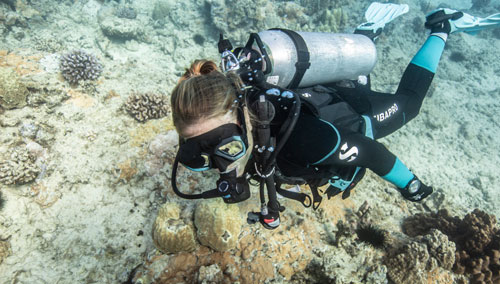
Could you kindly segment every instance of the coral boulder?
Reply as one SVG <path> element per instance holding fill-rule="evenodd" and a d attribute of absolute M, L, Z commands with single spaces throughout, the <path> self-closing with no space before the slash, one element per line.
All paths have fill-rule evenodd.
<path fill-rule="evenodd" d="M 195 211 L 195 225 L 197 229 L 197 236 L 201 244 L 208 246 L 217 251 L 225 251 L 236 247 L 242 224 L 242 219 L 237 205 L 225 204 L 222 200 L 218 198 L 199 203 Z"/>
<path fill-rule="evenodd" d="M 176 253 L 186 251 L 193 251 L 196 247 L 196 243 L 194 229 L 193 225 L 190 223 L 185 223 L 180 217 L 180 209 L 177 204 L 170 202 L 163 205 L 160 209 L 157 217 L 153 226 L 153 240 L 156 247 L 165 253 Z"/>
<path fill-rule="evenodd" d="M 0 107 L 7 109 L 18 108 L 22 107 L 26 105 L 26 99 L 28 92 L 27 88 L 22 84 L 19 77 L 13 69 L 5 67 L 0 67 Z"/>

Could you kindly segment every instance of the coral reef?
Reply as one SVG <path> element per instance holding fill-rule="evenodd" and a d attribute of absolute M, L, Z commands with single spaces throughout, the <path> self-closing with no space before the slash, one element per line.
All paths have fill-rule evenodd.
<path fill-rule="evenodd" d="M 429 229 L 438 229 L 448 236 L 456 245 L 457 251 L 455 256 L 456 260 L 452 270 L 459 274 L 467 274 L 471 276 L 471 280 L 475 283 L 482 281 L 489 283 L 497 283 L 494 281 L 500 281 L 500 231 L 496 226 L 496 216 L 490 215 L 483 211 L 476 209 L 468 214 L 462 219 L 450 216 L 446 210 L 441 210 L 436 213 L 426 214 L 418 214 L 407 219 L 403 224 L 403 228 L 406 234 L 413 236 L 425 234 Z"/>
<path fill-rule="evenodd" d="M 28 94 L 28 91 L 24 84 L 22 84 L 19 77 L 13 69 L 9 68 L 0 66 L 0 107 L 7 109 L 20 108 L 26 105 L 26 98 Z"/>
<path fill-rule="evenodd" d="M 128 98 L 124 106 L 127 112 L 132 116 L 139 122 L 143 122 L 150 119 L 154 119 L 161 118 L 168 115 L 169 111 L 169 101 L 167 96 L 155 94 L 147 93 L 132 93 Z"/>
<path fill-rule="evenodd" d="M 1 0 L 0 2 L 2 2 L 8 5 L 9 5 L 9 6 L 11 9 L 15 10 L 16 6 L 16 0 Z"/>
<path fill-rule="evenodd" d="M 237 205 L 232 205 L 226 204 L 219 198 L 199 203 L 196 208 L 195 213 L 195 225 L 197 229 L 197 237 L 201 244 L 208 246 L 217 251 L 225 251 L 234 248 L 237 244 L 242 224 L 242 219 Z"/>
<path fill-rule="evenodd" d="M 72 84 L 76 84 L 82 80 L 95 80 L 99 77 L 103 70 L 103 66 L 95 56 L 86 52 L 82 50 L 76 50 L 61 56 L 60 63 L 60 69 L 62 74 L 64 78 Z"/>
<path fill-rule="evenodd" d="M 220 268 L 217 264 L 214 264 L 206 266 L 202 266 L 199 268 L 198 275 L 198 282 L 196 282 L 202 284 L 215 283 L 220 283 L 223 279 L 223 273 Z"/>
<path fill-rule="evenodd" d="M 0 241 L 0 264 L 2 263 L 4 259 L 8 257 L 10 254 L 10 246 L 9 242 L 1 240 Z"/>
<path fill-rule="evenodd" d="M 37 182 L 30 186 L 29 192 L 30 196 L 34 198 L 35 203 L 36 203 L 42 208 L 47 208 L 51 206 L 55 203 L 60 200 L 61 196 L 60 192 L 48 187 L 42 182 Z"/>
<path fill-rule="evenodd" d="M 277 10 L 273 3 L 269 1 L 259 0 L 252 2 L 241 0 L 232 1 L 216 0 L 207 0 L 210 10 L 211 19 L 214 25 L 226 36 L 237 41 L 244 42 L 248 36 L 248 31 L 258 31 L 281 26 L 281 20 L 275 11 Z"/>
<path fill-rule="evenodd" d="M 351 224 L 354 220 L 360 221 L 356 215 L 346 221 L 344 213 L 346 208 L 352 209 L 352 201 L 329 200 L 322 213 L 325 217 L 320 224 L 315 221 L 315 213 L 305 208 L 299 203 L 288 203 L 282 218 L 289 220 L 277 231 L 264 230 L 259 226 L 243 226 L 236 247 L 228 251 L 215 251 L 203 245 L 193 252 L 183 252 L 175 254 L 157 254 L 148 258 L 146 262 L 134 276 L 134 280 L 147 281 L 141 283 L 198 283 L 202 274 L 208 278 L 218 279 L 216 283 L 365 283 L 387 283 L 387 266 L 379 264 L 384 254 L 367 246 L 360 246 L 355 238 L 354 229 L 352 229 L 350 237 L 339 242 L 339 247 L 325 244 L 325 230 L 341 219 Z M 229 206 L 220 201 L 203 200 L 200 205 L 210 202 L 213 209 Z M 240 211 L 248 212 L 254 206 L 251 202 L 238 204 Z M 198 214 L 207 212 L 198 208 Z M 258 203 L 258 197 L 254 195 L 254 200 Z M 239 215 L 238 210 L 234 209 L 234 214 Z"/>
<path fill-rule="evenodd" d="M 128 9 L 125 7 L 115 9 L 104 7 L 98 12 L 98 22 L 101 29 L 104 34 L 110 39 L 127 40 L 131 39 L 144 40 L 144 24 L 137 20 L 136 17 L 132 18 L 133 14 L 129 9 L 129 11 L 121 10 L 122 9 Z"/>
<path fill-rule="evenodd" d="M 179 139 L 178 135 L 176 131 L 171 130 L 164 134 L 158 134 L 150 143 L 148 149 L 148 160 L 147 158 L 144 165 L 148 175 L 153 176 L 159 173 L 164 166 L 165 160 L 169 160 L 171 164 L 173 161 L 175 151 L 174 150 L 178 143 Z"/>
<path fill-rule="evenodd" d="M 38 131 L 39 129 L 38 125 L 32 123 L 26 122 L 24 122 L 19 128 L 19 133 L 22 137 L 31 139 L 35 139 Z"/>
<path fill-rule="evenodd" d="M 37 177 L 41 170 L 36 164 L 37 156 L 33 153 L 31 153 L 27 147 L 17 147 L 10 155 L 10 157 L 1 161 L 0 162 L 0 183 L 7 184 L 22 184 L 27 183 L 33 181 Z"/>
<path fill-rule="evenodd" d="M 118 164 L 116 170 L 116 174 L 118 174 L 118 178 L 116 182 L 118 182 L 122 181 L 127 183 L 136 175 L 138 171 L 136 167 L 134 162 L 130 159 L 128 159 L 119 163 Z"/>
<path fill-rule="evenodd" d="M 429 234 L 407 244 L 388 256 L 385 262 L 388 268 L 388 277 L 396 283 L 412 283 L 416 284 L 421 283 L 427 283 L 431 273 L 439 268 L 450 269 L 455 261 L 455 244 L 448 240 L 447 236 L 437 230 L 431 230 Z"/>
<path fill-rule="evenodd" d="M 196 248 L 196 244 L 194 228 L 192 224 L 186 224 L 180 217 L 180 207 L 175 203 L 171 202 L 163 205 L 159 211 L 153 226 L 153 240 L 156 247 L 166 254 L 186 251 L 187 252 L 194 250 Z"/>
<path fill-rule="evenodd" d="M 165 19 L 170 13 L 172 9 L 175 4 L 175 1 L 169 0 L 156 0 L 154 4 L 152 15 L 153 19 L 158 21 L 165 20 Z"/>
<path fill-rule="evenodd" d="M 118 17 L 119 18 L 130 19 L 134 19 L 137 17 L 137 13 L 133 7 L 125 6 L 120 6 L 114 10 L 114 15 Z"/>
<path fill-rule="evenodd" d="M 41 58 L 39 55 L 24 55 L 18 54 L 14 52 L 10 52 L 6 50 L 0 50 L 0 67 L 8 67 L 14 70 L 21 78 L 26 75 L 30 75 L 38 73 L 41 71 L 39 67 L 40 67 L 38 63 Z M 22 83 L 24 83 L 28 89 L 32 87 L 27 85 L 31 82 L 27 80 L 23 80 Z"/>
<path fill-rule="evenodd" d="M 41 51 L 51 52 L 52 53 L 59 52 L 63 50 L 65 44 L 63 40 L 59 38 L 57 34 L 53 33 L 52 36 L 48 37 L 39 35 L 34 35 L 32 39 L 32 40 L 34 44 L 34 48 Z"/>

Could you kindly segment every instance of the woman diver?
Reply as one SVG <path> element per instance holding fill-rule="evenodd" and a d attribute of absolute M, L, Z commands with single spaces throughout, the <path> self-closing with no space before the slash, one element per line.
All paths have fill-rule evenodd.
<path fill-rule="evenodd" d="M 245 47 L 231 51 L 232 47 L 222 37 L 218 47 L 223 57 L 223 72 L 219 71 L 215 63 L 207 60 L 198 60 L 185 72 L 172 92 L 171 101 L 174 124 L 180 136 L 180 144 L 173 170 L 172 185 L 175 192 L 182 197 L 191 199 L 221 197 L 228 203 L 241 202 L 250 196 L 248 180 L 254 179 L 260 182 L 261 212 L 249 214 L 249 222 L 259 221 L 268 229 L 275 229 L 280 223 L 279 213 L 285 209 L 277 202 L 276 193 L 301 201 L 306 206 L 313 205 L 316 209 L 321 199 L 316 187 L 329 183 L 328 198 L 341 192 L 345 199 L 353 187 L 362 178 L 366 167 L 396 186 L 405 199 L 415 202 L 421 201 L 433 192 L 433 188 L 426 185 L 383 145 L 375 140 L 391 134 L 417 116 L 435 73 L 449 34 L 458 31 L 467 31 L 463 20 L 472 16 L 449 9 L 439 9 L 427 16 L 425 26 L 432 32 L 406 68 L 395 94 L 380 93 L 370 90 L 369 76 L 357 80 L 339 80 L 335 77 L 328 83 L 302 88 L 301 80 L 307 70 L 310 57 L 303 39 L 294 32 L 286 30 L 270 31 L 276 33 L 283 33 L 292 38 L 297 50 L 298 63 L 293 78 L 283 86 L 266 74 L 271 63 L 264 47 L 256 53 L 254 45 L 263 40 L 256 35 Z M 198 171 L 218 169 L 221 176 L 217 183 L 217 188 L 200 194 L 186 194 L 179 191 L 176 186 L 175 176 L 179 162 L 191 170 Z M 359 26 L 355 33 L 355 40 L 368 40 L 370 44 L 389 20 Z M 283 184 L 310 184 L 313 200 L 306 194 L 280 189 Z M 400 14 L 405 13 L 398 4 L 382 4 L 384 9 L 400 9 Z M 264 187 L 267 187 L 269 203 L 265 202 Z M 326 74 L 311 74 L 319 78 Z"/>

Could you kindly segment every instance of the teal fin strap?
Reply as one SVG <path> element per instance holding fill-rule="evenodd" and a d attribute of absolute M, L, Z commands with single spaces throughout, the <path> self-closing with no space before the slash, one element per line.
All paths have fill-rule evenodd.
<path fill-rule="evenodd" d="M 385 3 L 373 2 L 368 8 L 365 13 L 366 22 L 362 24 L 357 27 L 358 30 L 370 30 L 376 33 L 380 29 L 384 29 L 385 25 L 401 15 L 406 14 L 409 10 L 409 6 L 406 4 L 399 4 Z"/>

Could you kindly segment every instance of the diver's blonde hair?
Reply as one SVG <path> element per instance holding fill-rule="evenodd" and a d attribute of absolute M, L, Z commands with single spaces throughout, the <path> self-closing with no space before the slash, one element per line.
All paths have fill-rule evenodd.
<path fill-rule="evenodd" d="M 174 124 L 178 132 L 182 135 L 184 129 L 188 126 L 198 122 L 203 119 L 208 119 L 224 115 L 232 110 L 236 118 L 236 113 L 238 94 L 241 87 L 241 82 L 239 78 L 236 74 L 229 73 L 225 74 L 219 71 L 216 64 L 212 61 L 203 59 L 194 61 L 188 70 L 187 69 L 172 92 L 171 97 L 172 114 Z"/>

